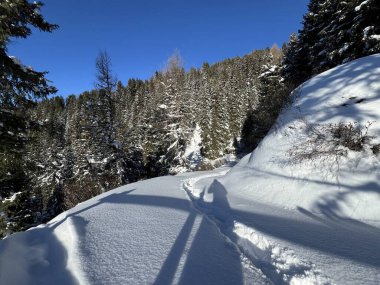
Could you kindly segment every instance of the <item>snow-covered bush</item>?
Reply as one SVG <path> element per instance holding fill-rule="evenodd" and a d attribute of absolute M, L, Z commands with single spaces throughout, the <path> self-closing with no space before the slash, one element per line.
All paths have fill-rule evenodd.
<path fill-rule="evenodd" d="M 367 125 L 362 128 L 359 127 L 357 123 L 339 123 L 334 125 L 330 125 L 329 131 L 331 132 L 335 142 L 339 145 L 346 147 L 351 150 L 356 151 L 363 151 L 364 145 L 369 143 L 372 137 L 368 136 L 368 130 L 372 123 L 370 121 Z"/>
<path fill-rule="evenodd" d="M 370 146 L 375 156 L 379 150 L 379 145 L 371 146 L 370 142 L 374 138 L 368 134 L 369 129 L 373 122 L 368 122 L 365 126 L 361 127 L 355 122 L 344 123 L 342 122 L 336 124 L 318 125 L 311 125 L 306 122 L 306 132 L 307 138 L 306 143 L 303 141 L 291 148 L 288 154 L 297 162 L 307 159 L 310 160 L 321 158 L 332 157 L 338 160 L 341 156 L 345 156 L 349 150 L 354 151 L 363 151 L 366 145 Z"/>

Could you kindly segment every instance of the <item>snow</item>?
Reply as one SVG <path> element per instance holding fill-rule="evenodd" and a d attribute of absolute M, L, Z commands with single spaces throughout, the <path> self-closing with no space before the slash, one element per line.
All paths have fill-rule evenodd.
<path fill-rule="evenodd" d="M 189 144 L 187 146 L 183 156 L 188 162 L 189 160 L 189 166 L 191 170 L 194 170 L 199 164 L 202 160 L 201 148 L 202 146 L 202 140 L 201 133 L 202 131 L 199 125 L 200 124 L 196 124 L 192 137 Z"/>
<path fill-rule="evenodd" d="M 254 152 L 244 158 L 226 175 L 217 180 L 220 188 L 227 190 L 228 201 L 233 212 L 233 218 L 260 233 L 283 248 L 291 248 L 337 284 L 377 284 L 380 279 L 380 187 L 379 183 L 380 171 L 379 157 L 372 153 L 371 147 L 380 142 L 380 83 L 378 79 L 380 75 L 380 54 L 360 59 L 337 67 L 313 78 L 298 88 L 294 93 L 294 102 L 279 118 L 276 124 Z M 302 154 L 308 151 L 310 134 L 310 126 L 328 128 L 330 124 L 338 124 L 339 122 L 350 123 L 354 122 L 363 127 L 371 123 L 368 134 L 374 138 L 359 153 L 345 148 L 346 156 L 325 155 L 309 160 L 298 161 L 291 154 L 294 149 Z M 202 183 L 198 182 L 197 189 L 201 189 L 210 184 L 210 180 Z M 206 194 L 204 200 L 210 199 Z"/>
<path fill-rule="evenodd" d="M 369 1 L 370 0 L 365 0 L 367 1 L 364 1 L 359 5 L 355 7 L 355 11 L 357 12 L 361 10 L 363 6 L 367 5 Z"/>
<path fill-rule="evenodd" d="M 330 210 L 332 215 L 336 215 L 354 219 L 377 220 L 380 215 L 380 208 L 373 204 L 379 202 L 378 179 L 380 173 L 378 157 L 372 154 L 368 146 L 363 152 L 356 152 L 348 150 L 348 157 L 342 157 L 336 162 L 336 157 L 332 155 L 317 160 L 296 162 L 294 157 L 290 156 L 290 151 L 295 147 L 303 151 L 310 134 L 308 130 L 310 126 L 327 126 L 341 122 L 347 123 L 354 122 L 363 127 L 372 122 L 369 131 L 369 135 L 374 137 L 372 144 L 380 141 L 380 119 L 378 113 L 380 102 L 380 83 L 377 79 L 380 74 L 380 55 L 374 55 L 338 67 L 321 74 L 305 83 L 296 91 L 293 106 L 281 115 L 273 129 L 252 155 L 242 160 L 233 171 L 237 175 L 232 175 L 229 184 L 244 180 L 248 183 L 243 188 L 239 182 L 236 192 L 245 197 L 252 184 L 257 188 L 266 191 L 256 191 L 254 200 L 294 209 L 300 207 L 322 213 Z"/>
<path fill-rule="evenodd" d="M 193 207 L 183 191 L 179 187 L 186 176 L 178 177 L 168 176 L 144 181 L 116 189 L 91 199 L 60 215 L 46 225 L 35 228 L 22 233 L 18 233 L 0 242 L 0 284 L 157 284 L 270 284 L 267 278 L 244 257 L 232 242 L 221 235 L 217 226 Z"/>
<path fill-rule="evenodd" d="M 380 38 L 380 35 L 372 35 L 371 34 L 370 39 L 378 40 L 379 42 Z"/>
<path fill-rule="evenodd" d="M 369 26 L 363 29 L 363 40 L 371 39 L 372 40 L 380 40 L 380 35 L 369 35 L 370 33 L 374 28 L 374 26 Z"/>
<path fill-rule="evenodd" d="M 347 52 L 347 50 L 350 46 L 350 44 L 346 43 L 345 43 L 342 48 L 341 47 L 338 51 L 339 54 L 343 54 L 346 50 Z"/>
<path fill-rule="evenodd" d="M 336 67 L 309 80 L 294 91 L 292 104 L 281 114 L 273 128 L 252 154 L 246 156 L 234 167 L 224 167 L 211 171 L 187 173 L 142 181 L 115 189 L 89 200 L 58 216 L 47 224 L 11 236 L 0 242 L 0 284 L 241 284 L 380 284 L 380 163 L 379 158 L 371 149 L 380 142 L 380 55 L 373 55 Z M 369 125 L 368 137 L 362 150 L 354 151 L 342 145 L 332 146 L 331 129 L 340 123 L 354 123 L 362 128 Z M 199 143 L 197 128 L 185 153 L 189 156 L 197 152 Z M 320 151 L 324 151 L 308 160 L 309 151 Z M 316 139 L 320 132 L 324 140 Z"/>
<path fill-rule="evenodd" d="M 13 202 L 19 194 L 23 193 L 21 192 L 17 192 L 15 193 L 9 198 L 5 198 L 2 202 L 2 203 L 9 202 Z M 9 176 L 10 174 L 8 171 L 7 175 Z"/>

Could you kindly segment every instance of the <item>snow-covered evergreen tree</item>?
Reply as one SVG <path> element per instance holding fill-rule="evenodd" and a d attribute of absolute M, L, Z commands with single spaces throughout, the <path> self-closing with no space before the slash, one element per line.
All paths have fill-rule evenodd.
<path fill-rule="evenodd" d="M 308 12 L 304 15 L 303 27 L 299 32 L 297 39 L 293 34 L 285 55 L 284 64 L 284 76 L 286 81 L 297 85 L 312 76 L 333 67 L 360 57 L 380 52 L 380 5 L 378 1 L 374 0 L 363 1 L 359 0 L 349 1 L 325 0 L 311 0 L 308 7 Z"/>
<path fill-rule="evenodd" d="M 44 98 L 48 95 L 56 92 L 56 88 L 50 85 L 45 76 L 47 72 L 39 72 L 25 66 L 15 57 L 8 54 L 7 46 L 13 38 L 27 38 L 31 33 L 33 27 L 45 32 L 51 32 L 58 27 L 47 22 L 41 14 L 42 2 L 30 2 L 25 0 L 17 1 L 0 1 L 0 8 L 0 113 L 0 200 L 7 202 L 0 203 L 0 237 L 10 232 L 25 229 L 40 221 L 39 214 L 41 204 L 36 192 L 29 183 L 30 179 L 27 173 L 25 145 L 28 139 L 27 135 L 30 122 L 26 110 L 33 105 L 32 101 L 37 98 Z"/>

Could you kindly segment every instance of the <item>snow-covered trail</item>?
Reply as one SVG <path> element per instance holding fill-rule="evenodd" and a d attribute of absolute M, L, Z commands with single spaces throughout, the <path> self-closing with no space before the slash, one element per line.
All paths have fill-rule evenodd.
<path fill-rule="evenodd" d="M 263 271 L 274 284 L 379 284 L 380 280 L 380 248 L 380 231 L 378 227 L 354 220 L 333 218 L 315 214 L 301 207 L 296 211 L 271 205 L 258 203 L 250 199 L 245 199 L 231 192 L 223 183 L 225 169 L 221 169 L 219 176 L 215 172 L 190 178 L 184 182 L 183 188 L 190 196 L 196 208 L 213 220 L 224 234 L 237 245 L 252 262 L 256 266 Z"/>
<path fill-rule="evenodd" d="M 241 284 L 248 283 L 266 284 L 261 272 L 243 264 L 239 252 L 220 235 L 217 228 L 195 210 L 180 190 L 181 177 L 162 177 L 133 184 L 117 189 L 110 195 L 99 197 L 100 204 L 96 207 L 90 208 L 76 217 L 85 221 L 92 221 L 84 229 L 92 234 L 82 234 L 80 246 L 82 250 L 82 263 L 90 284 Z"/>
<path fill-rule="evenodd" d="M 272 284 L 262 272 L 254 267 L 240 252 L 236 246 L 222 235 L 215 224 L 194 208 L 181 187 L 184 179 L 188 179 L 188 174 L 175 177 L 169 176 L 152 179 L 128 185 L 103 194 L 85 202 L 57 217 L 46 225 L 21 233 L 16 234 L 0 243 L 0 284 L 16 285 L 27 284 L 159 284 Z"/>
<path fill-rule="evenodd" d="M 341 219 L 337 220 L 329 219 L 301 208 L 297 211 L 258 203 L 250 199 L 244 199 L 224 185 L 228 168 L 221 168 L 214 171 L 189 173 L 152 179 L 124 186 L 95 197 L 60 215 L 47 224 L 12 236 L 0 242 L 0 284 L 54 284 L 58 285 L 85 284 L 378 284 L 380 277 L 379 243 L 380 229 L 362 222 Z"/>

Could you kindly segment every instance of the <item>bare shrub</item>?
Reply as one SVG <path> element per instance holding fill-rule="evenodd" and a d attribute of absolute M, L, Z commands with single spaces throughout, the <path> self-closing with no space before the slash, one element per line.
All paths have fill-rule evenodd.
<path fill-rule="evenodd" d="M 312 125 L 305 122 L 307 126 L 306 131 L 308 138 L 305 142 L 301 142 L 290 149 L 288 154 L 297 162 L 299 162 L 306 159 L 311 160 L 318 158 L 334 157 L 336 160 L 346 155 L 348 150 L 357 151 L 362 151 L 365 145 L 368 145 L 373 137 L 368 135 L 368 131 L 373 122 L 368 122 L 364 127 L 360 127 L 356 122 L 321 125 Z M 373 146 L 373 153 L 379 151 L 379 147 Z"/>
<path fill-rule="evenodd" d="M 341 123 L 331 126 L 330 130 L 332 134 L 334 139 L 341 145 L 351 150 L 356 151 L 363 151 L 364 145 L 369 143 L 372 138 L 368 134 L 368 130 L 372 123 L 373 122 L 369 122 L 361 129 L 356 122 L 354 123 L 347 123 L 349 124 Z"/>
<path fill-rule="evenodd" d="M 201 162 L 196 168 L 195 170 L 198 171 L 207 171 L 215 169 L 213 165 L 209 162 Z"/>
<path fill-rule="evenodd" d="M 373 145 L 371 149 L 374 155 L 377 155 L 375 156 L 379 155 L 380 151 L 380 144 L 376 144 L 374 145 Z"/>
<path fill-rule="evenodd" d="M 64 206 L 65 210 L 72 208 L 78 204 L 89 199 L 98 195 L 102 192 L 98 184 L 90 178 L 85 178 L 79 183 L 74 180 L 67 183 L 64 187 Z"/>

